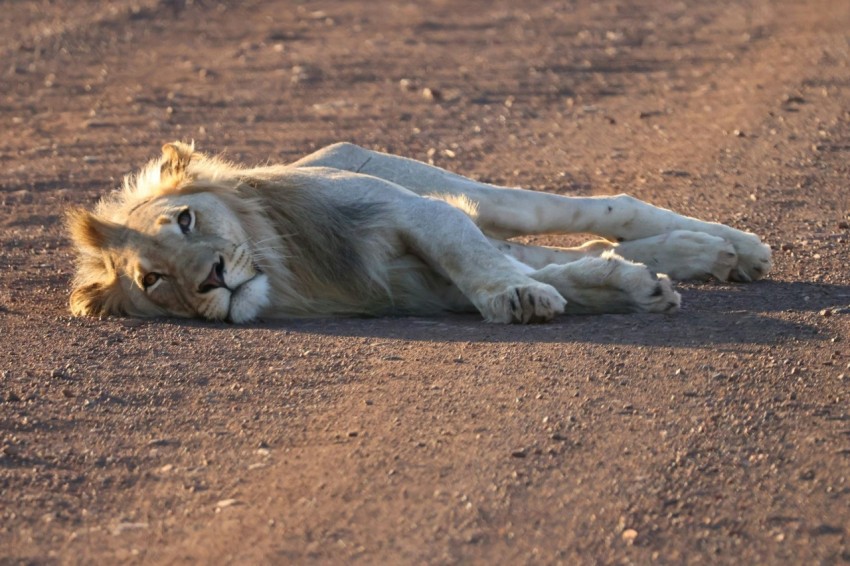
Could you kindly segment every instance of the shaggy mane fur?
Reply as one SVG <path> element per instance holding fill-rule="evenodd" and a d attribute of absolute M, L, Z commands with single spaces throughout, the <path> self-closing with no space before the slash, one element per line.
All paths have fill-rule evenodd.
<path fill-rule="evenodd" d="M 175 143 L 164 145 L 162 157 L 151 161 L 136 174 L 126 176 L 120 189 L 103 198 L 97 205 L 93 215 L 77 208 L 68 214 L 69 229 L 78 250 L 78 264 L 71 301 L 74 314 L 122 314 L 139 315 L 125 296 L 125 288 L 117 283 L 118 276 L 109 251 L 110 246 L 140 246 L 139 237 L 120 243 L 102 234 L 105 226 L 119 231 L 136 209 L 147 203 L 174 195 L 212 193 L 235 214 L 250 240 L 255 265 L 270 277 L 274 311 L 282 315 L 314 316 L 318 315 L 384 312 L 393 304 L 385 258 L 387 251 L 377 235 L 384 223 L 384 209 L 376 203 L 335 204 L 321 194 L 301 186 L 286 166 L 277 166 L 242 169 L 218 157 L 209 157 L 194 151 L 194 144 Z"/>

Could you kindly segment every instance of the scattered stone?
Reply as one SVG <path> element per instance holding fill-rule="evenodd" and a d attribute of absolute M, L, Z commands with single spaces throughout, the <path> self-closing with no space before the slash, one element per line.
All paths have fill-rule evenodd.
<path fill-rule="evenodd" d="M 823 317 L 828 317 L 832 316 L 833 313 L 831 309 L 826 308 L 819 311 L 819 315 Z"/>
<path fill-rule="evenodd" d="M 6 456 L 13 457 L 18 456 L 20 452 L 15 446 L 11 445 L 5 445 L 0 449 L 0 453 Z"/>
<path fill-rule="evenodd" d="M 652 111 L 640 111 L 638 115 L 639 119 L 646 119 L 651 117 L 658 116 L 664 114 L 660 111 L 654 110 Z"/>
<path fill-rule="evenodd" d="M 790 243 L 785 243 L 781 244 L 780 249 L 783 251 L 790 251 L 794 249 L 794 244 Z"/>
<path fill-rule="evenodd" d="M 525 458 L 527 455 L 527 450 L 525 449 L 518 449 L 511 452 L 511 456 L 515 458 Z"/>
<path fill-rule="evenodd" d="M 442 94 L 440 90 L 427 87 L 424 87 L 421 92 L 422 97 L 430 101 L 434 102 L 438 102 L 442 100 Z"/>
<path fill-rule="evenodd" d="M 832 535 L 843 535 L 845 532 L 844 528 L 838 526 L 826 524 L 821 524 L 811 530 L 811 534 L 815 536 Z"/>
<path fill-rule="evenodd" d="M 416 85 L 414 81 L 406 78 L 402 78 L 399 82 L 399 86 L 401 90 L 411 92 L 416 90 Z"/>
<path fill-rule="evenodd" d="M 216 509 L 218 510 L 229 507 L 242 504 L 241 502 L 234 498 L 225 499 L 221 500 L 216 503 Z"/>
<path fill-rule="evenodd" d="M 6 401 L 9 402 L 17 402 L 21 401 L 21 397 L 13 391 L 9 391 L 6 396 Z"/>
<path fill-rule="evenodd" d="M 91 119 L 84 122 L 83 126 L 88 129 L 101 128 L 109 128 L 114 126 L 113 124 L 107 121 L 94 119 Z"/>
<path fill-rule="evenodd" d="M 291 73 L 290 82 L 293 84 L 310 83 L 317 82 L 321 77 L 321 72 L 318 68 L 301 65 L 296 65 L 291 68 Z"/>
<path fill-rule="evenodd" d="M 625 542 L 629 544 L 633 544 L 639 533 L 634 529 L 625 529 L 622 533 L 621 537 Z"/>
<path fill-rule="evenodd" d="M 736 129 L 732 132 L 734 136 L 739 137 L 746 137 L 746 133 L 739 129 Z"/>
<path fill-rule="evenodd" d="M 668 169 L 660 169 L 660 174 L 664 176 L 683 178 L 690 177 L 690 173 L 686 171 L 682 170 Z"/>
<path fill-rule="evenodd" d="M 167 473 L 173 470 L 174 468 L 173 464 L 168 464 L 161 466 L 158 471 L 161 473 Z"/>
<path fill-rule="evenodd" d="M 850 229 L 850 222 L 846 221 L 839 221 L 836 228 L 844 230 Z"/>
<path fill-rule="evenodd" d="M 62 391 L 63 396 L 67 398 L 71 398 L 75 397 L 75 394 L 71 389 L 67 388 L 63 388 Z"/>
<path fill-rule="evenodd" d="M 347 434 L 348 437 L 357 437 L 359 434 L 359 432 L 357 431 L 349 431 Z"/>

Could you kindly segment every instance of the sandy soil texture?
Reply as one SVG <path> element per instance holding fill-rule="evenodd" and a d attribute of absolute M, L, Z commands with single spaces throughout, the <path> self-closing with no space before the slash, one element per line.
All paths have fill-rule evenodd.
<path fill-rule="evenodd" d="M 545 0 L 238 2 L 36 0 L 0 3 L 0 540 L 0 564 L 178 563 L 837 564 L 850 562 L 850 7 L 846 0 Z M 757 284 L 679 284 L 685 304 L 680 314 L 562 318 L 549 325 L 510 328 L 483 324 L 477 317 L 264 322 L 246 327 L 170 320 L 73 319 L 66 308 L 74 258 L 61 225 L 64 207 L 90 204 L 173 139 L 195 140 L 200 149 L 245 162 L 289 161 L 331 142 L 344 140 L 421 159 L 488 182 L 583 195 L 627 192 L 656 204 L 759 233 L 774 249 L 775 270 Z M 549 236 L 537 243 L 562 244 L 576 240 Z"/>

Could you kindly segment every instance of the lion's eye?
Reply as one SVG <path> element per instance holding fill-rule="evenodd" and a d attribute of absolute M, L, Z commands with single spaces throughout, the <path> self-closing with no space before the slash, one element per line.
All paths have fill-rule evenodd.
<path fill-rule="evenodd" d="M 161 278 L 160 274 L 154 272 L 150 272 L 145 275 L 142 280 L 142 283 L 145 289 L 146 289 L 155 284 Z"/>
<path fill-rule="evenodd" d="M 189 209 L 181 211 L 177 218 L 177 222 L 181 230 L 184 234 L 188 234 L 191 228 L 192 222 L 193 221 L 192 214 Z"/>

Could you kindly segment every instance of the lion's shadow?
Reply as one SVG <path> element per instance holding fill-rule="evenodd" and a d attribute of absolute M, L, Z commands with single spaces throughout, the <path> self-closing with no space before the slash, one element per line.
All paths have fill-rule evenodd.
<path fill-rule="evenodd" d="M 777 344 L 789 339 L 822 340 L 832 338 L 812 324 L 802 322 L 794 313 L 808 313 L 837 308 L 837 316 L 846 316 L 850 305 L 850 286 L 813 283 L 764 281 L 753 285 L 681 285 L 685 307 L 675 315 L 646 314 L 563 316 L 548 324 L 522 326 L 484 324 L 478 315 L 449 315 L 429 318 L 413 317 L 318 319 L 263 321 L 246 326 L 253 329 L 277 330 L 328 336 L 370 338 L 410 341 L 446 342 L 584 343 L 684 347 L 712 347 L 729 344 Z M 236 332 L 245 326 L 173 321 L 173 323 L 205 326 L 229 333 Z"/>

